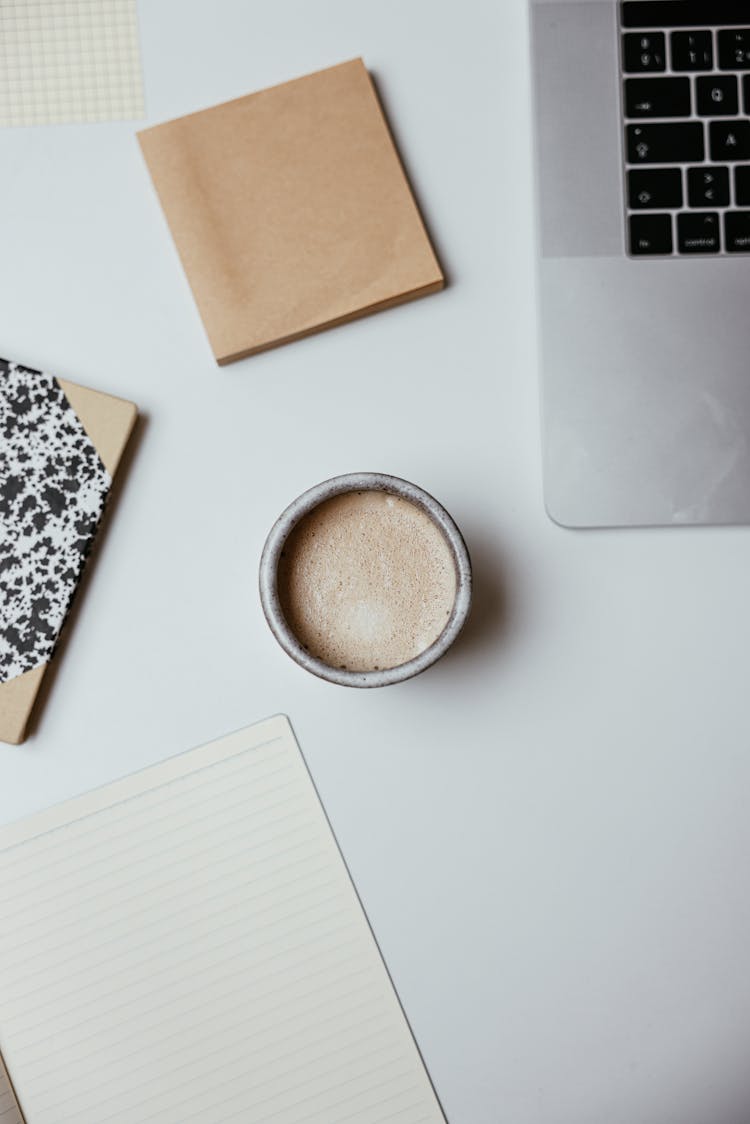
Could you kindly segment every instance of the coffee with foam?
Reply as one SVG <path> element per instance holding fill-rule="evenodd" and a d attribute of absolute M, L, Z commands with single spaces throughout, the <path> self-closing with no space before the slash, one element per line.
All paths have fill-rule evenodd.
<path fill-rule="evenodd" d="M 454 557 L 445 536 L 429 515 L 414 503 L 383 491 L 345 492 L 318 505 L 299 522 L 286 541 L 278 566 L 278 589 L 281 606 L 288 625 L 310 654 L 332 667 L 356 671 L 383 670 L 398 667 L 424 652 L 441 634 L 449 620 L 456 598 L 457 583 Z"/>

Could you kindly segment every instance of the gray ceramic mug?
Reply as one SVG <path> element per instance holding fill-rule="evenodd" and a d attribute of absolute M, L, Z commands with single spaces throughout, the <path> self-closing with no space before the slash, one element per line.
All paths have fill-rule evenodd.
<path fill-rule="evenodd" d="M 441 658 L 454 642 L 466 621 L 471 606 L 472 578 L 470 558 L 462 535 L 452 518 L 437 500 L 417 486 L 399 478 L 377 473 L 353 473 L 324 481 L 299 496 L 281 515 L 269 533 L 261 557 L 259 580 L 262 607 L 271 631 L 284 651 L 301 667 L 324 680 L 343 686 L 366 688 L 385 686 L 404 681 L 421 673 Z M 414 505 L 427 515 L 441 533 L 453 559 L 456 581 L 455 599 L 446 625 L 436 640 L 412 659 L 391 668 L 356 671 L 331 666 L 308 651 L 290 627 L 283 612 L 278 584 L 280 558 L 289 536 L 302 519 L 324 502 L 345 493 L 375 491 L 393 495 Z"/>

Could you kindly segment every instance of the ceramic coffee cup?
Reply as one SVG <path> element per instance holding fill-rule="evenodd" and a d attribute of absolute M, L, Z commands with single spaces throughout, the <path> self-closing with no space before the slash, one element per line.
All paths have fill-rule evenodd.
<path fill-rule="evenodd" d="M 459 635 L 470 610 L 472 590 L 471 564 L 465 542 L 453 519 L 437 500 L 417 486 L 399 478 L 376 473 L 355 473 L 326 480 L 302 494 L 283 512 L 269 533 L 260 562 L 260 593 L 263 612 L 278 643 L 299 666 L 323 679 L 342 686 L 369 688 L 396 684 L 421 673 L 443 656 Z"/>

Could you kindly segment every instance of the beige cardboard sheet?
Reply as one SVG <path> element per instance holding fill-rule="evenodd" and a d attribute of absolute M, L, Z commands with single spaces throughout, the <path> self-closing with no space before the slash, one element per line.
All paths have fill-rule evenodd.
<path fill-rule="evenodd" d="M 24 1124 L 22 1116 L 8 1075 L 4 1065 L 2 1057 L 0 1057 L 0 1124 Z"/>
<path fill-rule="evenodd" d="M 132 403 L 58 378 L 59 384 L 95 446 L 106 469 L 114 477 L 137 417 L 137 409 Z M 24 740 L 28 723 L 48 665 L 42 665 L 0 685 L 0 740 L 16 744 Z"/>
<path fill-rule="evenodd" d="M 140 132 L 141 147 L 217 361 L 222 364 L 368 313 L 441 289 L 445 283 L 393 142 L 370 77 L 361 58 Z"/>
<path fill-rule="evenodd" d="M 274 717 L 0 831 L 0 1045 L 28 1124 L 362 1124 L 444 1124 L 444 1118 L 380 954 L 286 718 Z"/>

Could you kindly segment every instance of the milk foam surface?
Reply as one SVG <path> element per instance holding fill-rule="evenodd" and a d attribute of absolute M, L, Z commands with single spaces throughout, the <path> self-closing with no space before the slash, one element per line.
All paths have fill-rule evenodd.
<path fill-rule="evenodd" d="M 409 501 L 381 491 L 362 491 L 337 496 L 319 505 L 298 524 L 286 542 L 279 564 L 278 585 L 282 610 L 291 629 L 311 654 L 331 666 L 356 671 L 382 670 L 398 666 L 422 653 L 438 638 L 448 622 L 456 597 L 456 574 L 452 552 L 442 533 L 425 512 Z"/>

